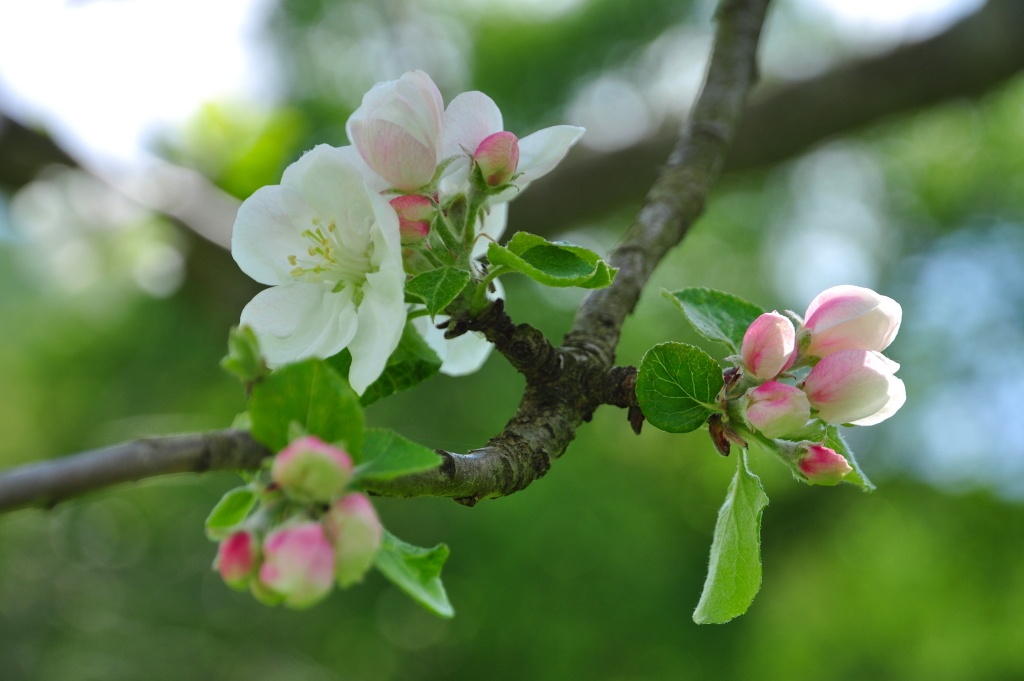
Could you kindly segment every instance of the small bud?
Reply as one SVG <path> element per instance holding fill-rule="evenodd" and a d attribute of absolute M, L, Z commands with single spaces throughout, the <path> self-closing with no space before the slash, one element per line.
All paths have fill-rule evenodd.
<path fill-rule="evenodd" d="M 404 195 L 396 197 L 389 202 L 395 210 L 399 219 L 399 227 L 402 245 L 409 245 L 419 242 L 429 234 L 431 223 L 436 212 L 433 204 L 427 197 L 416 195 Z"/>
<path fill-rule="evenodd" d="M 802 390 L 790 385 L 774 381 L 769 381 L 747 392 L 746 417 L 753 427 L 769 438 L 781 437 L 800 430 L 810 418 L 810 404 L 806 395 Z"/>
<path fill-rule="evenodd" d="M 240 531 L 232 534 L 220 542 L 214 566 L 220 573 L 226 584 L 237 590 L 245 590 L 258 565 L 258 543 L 255 537 L 248 531 Z"/>
<path fill-rule="evenodd" d="M 285 604 L 294 608 L 303 608 L 313 605 L 328 594 L 333 584 L 334 566 L 334 552 L 325 535 L 323 528 L 319 523 L 308 521 L 279 529 L 269 534 L 263 542 L 263 563 L 259 570 L 259 581 L 261 586 L 280 596 Z"/>
<path fill-rule="evenodd" d="M 361 580 L 369 568 L 381 544 L 383 529 L 372 503 L 365 495 L 354 492 L 335 502 L 325 517 L 324 521 L 327 534 L 334 548 L 336 577 L 339 585 L 344 587 Z"/>
<path fill-rule="evenodd" d="M 902 316 L 901 306 L 894 300 L 866 288 L 849 285 L 843 285 L 828 289 L 817 296 L 806 310 L 804 326 L 810 333 L 810 343 L 805 354 L 817 357 L 824 357 L 834 352 L 849 349 L 871 351 L 882 351 L 891 343 L 900 328 Z"/>
<path fill-rule="evenodd" d="M 904 383 L 893 375 L 900 366 L 877 352 L 848 349 L 829 354 L 814 366 L 804 382 L 803 389 L 811 405 L 818 410 L 818 416 L 827 423 L 838 424 L 873 425 L 887 419 L 905 403 L 906 395 Z"/>
<path fill-rule="evenodd" d="M 279 453 L 274 460 L 271 472 L 272 479 L 289 493 L 301 499 L 326 502 L 342 491 L 351 477 L 352 467 L 351 457 L 343 450 L 325 443 L 315 436 L 307 436 L 295 440 Z"/>
<path fill-rule="evenodd" d="M 486 137 L 478 146 L 474 153 L 474 159 L 481 171 L 483 179 L 489 186 L 494 187 L 500 186 L 509 182 L 515 173 L 519 162 L 519 142 L 515 135 L 509 132 L 497 132 Z"/>
<path fill-rule="evenodd" d="M 750 326 L 744 334 L 741 347 L 741 355 L 749 373 L 759 379 L 770 380 L 793 364 L 795 357 L 795 330 L 791 321 L 776 312 L 761 314 Z"/>
<path fill-rule="evenodd" d="M 834 485 L 841 481 L 852 469 L 846 459 L 830 448 L 821 445 L 810 443 L 801 443 L 798 448 L 796 464 L 809 482 L 822 485 Z"/>

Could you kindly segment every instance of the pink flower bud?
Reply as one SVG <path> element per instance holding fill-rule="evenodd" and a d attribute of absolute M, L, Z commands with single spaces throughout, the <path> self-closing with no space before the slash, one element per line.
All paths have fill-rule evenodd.
<path fill-rule="evenodd" d="M 774 381 L 769 381 L 747 392 L 748 402 L 745 416 L 751 424 L 766 437 L 773 438 L 781 437 L 800 430 L 810 418 L 810 405 L 804 392 L 794 386 Z"/>
<path fill-rule="evenodd" d="M 748 371 L 759 379 L 770 380 L 793 364 L 795 357 L 795 332 L 792 322 L 784 316 L 773 312 L 760 315 L 750 326 L 744 334 L 741 347 L 741 355 Z"/>
<path fill-rule="evenodd" d="M 841 481 L 852 469 L 846 459 L 830 448 L 810 443 L 803 443 L 798 450 L 797 466 L 810 483 L 825 485 L 834 485 Z"/>
<path fill-rule="evenodd" d="M 258 560 L 258 543 L 255 537 L 248 531 L 241 531 L 231 534 L 219 543 L 215 567 L 220 573 L 223 579 L 230 587 L 240 590 L 245 590 L 257 568 Z"/>
<path fill-rule="evenodd" d="M 896 301 L 866 288 L 849 285 L 842 285 L 828 289 L 817 296 L 806 310 L 804 326 L 811 334 L 811 342 L 805 353 L 811 356 L 822 357 L 837 351 L 849 349 L 875 351 L 882 351 L 892 342 L 901 325 L 902 309 Z"/>
<path fill-rule="evenodd" d="M 373 505 L 365 495 L 354 492 L 335 502 L 325 517 L 324 521 L 327 534 L 333 546 L 336 563 L 336 575 L 339 585 L 344 587 L 361 580 L 369 568 L 381 544 L 383 529 Z"/>
<path fill-rule="evenodd" d="M 272 479 L 289 493 L 303 500 L 329 501 L 337 494 L 341 492 L 350 479 L 352 470 L 352 460 L 345 451 L 328 444 L 313 436 L 307 436 L 294 441 L 281 451 L 274 460 L 271 472 Z"/>
<path fill-rule="evenodd" d="M 290 607 L 299 608 L 311 606 L 328 594 L 333 584 L 334 566 L 334 552 L 325 535 L 323 528 L 319 523 L 308 521 L 279 529 L 269 534 L 263 544 L 263 563 L 259 570 L 259 580 L 262 586 L 283 598 L 283 602 Z"/>
<path fill-rule="evenodd" d="M 391 206 L 395 209 L 399 219 L 399 227 L 402 244 L 407 245 L 419 242 L 429 234 L 431 223 L 435 214 L 435 208 L 429 199 L 423 196 L 415 195 L 403 195 L 395 198 L 390 201 Z"/>
<path fill-rule="evenodd" d="M 906 400 L 905 386 L 902 381 L 893 375 L 900 366 L 877 352 L 849 349 L 832 353 L 823 358 L 811 371 L 802 386 L 812 406 L 816 408 L 821 419 L 832 424 L 852 423 L 858 425 L 873 425 L 886 419 L 897 411 Z"/>
<path fill-rule="evenodd" d="M 494 187 L 508 183 L 515 173 L 518 166 L 520 153 L 518 140 L 515 135 L 509 132 L 498 132 L 488 136 L 479 144 L 474 153 L 474 159 L 480 168 L 483 178 L 488 185 Z"/>

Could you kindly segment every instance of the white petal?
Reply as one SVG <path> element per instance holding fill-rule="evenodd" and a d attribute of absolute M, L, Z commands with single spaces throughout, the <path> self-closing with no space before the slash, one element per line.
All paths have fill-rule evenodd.
<path fill-rule="evenodd" d="M 371 197 L 378 196 L 369 192 L 361 174 L 335 149 L 331 148 L 331 154 L 318 154 L 308 166 L 308 170 L 302 176 L 299 181 L 302 196 L 318 217 L 336 221 L 337 228 L 367 236 L 375 218 Z M 287 193 L 285 199 L 290 200 Z"/>
<path fill-rule="evenodd" d="M 390 188 L 390 184 L 385 179 L 378 175 L 369 167 L 356 148 L 352 145 L 347 145 L 337 149 L 338 154 L 354 167 L 359 172 L 370 191 L 378 194 Z"/>
<path fill-rule="evenodd" d="M 349 374 L 349 381 L 356 393 L 362 395 L 366 388 L 377 379 L 385 368 L 387 360 L 398 345 L 407 315 L 404 300 L 404 273 L 391 267 L 382 267 L 380 271 L 368 275 L 366 284 L 362 286 L 363 298 L 358 308 L 358 329 L 348 346 L 352 356 L 352 363 Z"/>
<path fill-rule="evenodd" d="M 356 332 L 356 311 L 352 299 L 352 291 L 348 288 L 336 293 L 332 292 L 333 285 L 329 283 L 310 283 L 294 281 L 286 285 L 273 287 L 259 293 L 242 311 L 241 324 L 251 326 L 257 335 L 261 349 L 269 364 L 274 367 L 312 357 L 326 358 L 341 351 L 350 341 Z"/>
<path fill-rule="evenodd" d="M 482 92 L 473 91 L 460 94 L 449 103 L 444 115 L 444 141 L 442 151 L 442 158 L 467 153 L 472 154 L 483 139 L 492 134 L 504 130 L 501 112 L 491 98 Z"/>
<path fill-rule="evenodd" d="M 520 159 L 517 172 L 522 173 L 522 177 L 515 182 L 521 189 L 533 181 L 553 170 L 584 133 L 584 128 L 566 125 L 560 125 L 547 128 L 534 133 L 520 140 Z"/>
<path fill-rule="evenodd" d="M 508 203 L 501 203 L 490 207 L 489 213 L 485 215 L 480 230 L 480 235 L 488 235 L 490 239 L 484 236 L 478 236 L 473 246 L 471 259 L 475 259 L 485 254 L 491 241 L 498 241 L 504 233 L 507 225 Z"/>
<path fill-rule="evenodd" d="M 877 424 L 889 418 L 894 414 L 902 407 L 906 400 L 906 392 L 905 385 L 902 380 L 894 376 L 889 376 L 888 401 L 880 410 L 870 416 L 853 421 L 853 424 L 861 426 L 868 426 Z"/>
<path fill-rule="evenodd" d="M 474 373 L 481 368 L 493 349 L 493 345 L 477 332 L 470 332 L 451 340 L 444 338 L 444 331 L 436 328 L 436 324 L 446 321 L 449 317 L 439 314 L 432 323 L 428 316 L 415 318 L 412 322 L 425 341 L 438 355 L 442 361 L 440 372 L 452 376 L 461 376 Z M 505 292 L 499 280 L 494 280 L 496 292 L 488 292 L 487 296 L 491 300 L 505 297 Z"/>
<path fill-rule="evenodd" d="M 231 247 L 232 255 L 244 273 L 261 283 L 271 285 L 286 283 L 292 279 L 289 273 L 293 268 L 287 260 L 288 255 L 303 255 L 308 246 L 292 222 L 286 210 L 281 186 L 276 185 L 261 187 L 254 194 L 244 201 L 239 209 L 232 232 Z"/>

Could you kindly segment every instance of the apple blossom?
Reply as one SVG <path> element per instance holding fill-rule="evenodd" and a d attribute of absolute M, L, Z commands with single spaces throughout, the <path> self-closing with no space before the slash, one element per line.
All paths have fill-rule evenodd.
<path fill-rule="evenodd" d="M 219 543 L 215 567 L 219 572 L 226 584 L 235 589 L 245 590 L 257 568 L 259 548 L 256 538 L 249 531 L 237 531 L 224 539 Z"/>
<path fill-rule="evenodd" d="M 762 380 L 770 380 L 790 366 L 794 362 L 795 330 L 791 321 L 786 317 L 775 312 L 761 314 L 748 328 L 743 337 L 740 354 L 749 373 Z"/>
<path fill-rule="evenodd" d="M 335 560 L 335 575 L 340 586 L 344 587 L 361 580 L 370 567 L 382 541 L 383 529 L 376 512 L 368 497 L 362 494 L 354 493 L 346 496 L 334 503 L 324 518 L 325 530 L 334 550 Z"/>
<path fill-rule="evenodd" d="M 473 156 L 484 180 L 490 187 L 497 187 L 509 182 L 515 174 L 519 160 L 519 143 L 515 135 L 509 132 L 497 132 L 485 138 L 476 149 Z"/>
<path fill-rule="evenodd" d="M 902 381 L 893 375 L 900 366 L 877 352 L 852 349 L 847 349 L 832 353 L 823 358 L 811 371 L 804 382 L 803 388 L 812 406 L 818 410 L 818 417 L 829 423 L 836 424 L 874 425 L 890 417 L 902 406 L 906 398 L 905 386 Z"/>
<path fill-rule="evenodd" d="M 399 220 L 399 228 L 402 245 L 411 245 L 423 240 L 429 234 L 432 221 L 436 213 L 434 205 L 428 198 L 417 195 L 402 195 L 391 200 L 390 204 L 395 210 Z"/>
<path fill-rule="evenodd" d="M 263 563 L 259 570 L 259 581 L 262 586 L 281 597 L 286 605 L 296 608 L 308 607 L 319 601 L 328 594 L 333 584 L 335 563 L 334 552 L 320 523 L 307 521 L 278 529 L 267 536 L 263 544 Z"/>
<path fill-rule="evenodd" d="M 392 351 L 397 347 L 405 322 L 404 281 L 398 217 L 386 198 L 368 189 L 359 172 L 345 157 L 347 152 L 320 144 L 286 169 L 281 184 L 258 189 L 239 209 L 232 236 L 232 255 L 245 274 L 272 287 L 258 294 L 243 310 L 240 323 L 252 327 L 271 368 L 310 357 L 327 358 L 348 347 L 353 359 L 348 380 L 359 395 L 380 375 Z"/>
<path fill-rule="evenodd" d="M 294 440 L 275 457 L 271 470 L 272 479 L 286 491 L 302 499 L 327 502 L 342 491 L 351 477 L 353 464 L 348 453 L 313 436 L 308 436 Z"/>
<path fill-rule="evenodd" d="M 833 352 L 850 349 L 873 351 L 882 351 L 891 343 L 900 328 L 902 316 L 901 306 L 894 300 L 866 288 L 849 285 L 842 285 L 830 288 L 820 294 L 810 303 L 805 315 L 804 327 L 810 334 L 810 343 L 805 352 L 809 356 L 823 357 Z"/>
<path fill-rule="evenodd" d="M 830 448 L 815 443 L 801 443 L 797 450 L 797 456 L 796 465 L 810 483 L 825 485 L 835 485 L 853 470 L 845 458 Z"/>
<path fill-rule="evenodd" d="M 781 437 L 800 430 L 810 418 L 810 404 L 804 392 L 794 386 L 774 381 L 770 381 L 747 391 L 746 418 L 756 429 L 769 438 Z"/>

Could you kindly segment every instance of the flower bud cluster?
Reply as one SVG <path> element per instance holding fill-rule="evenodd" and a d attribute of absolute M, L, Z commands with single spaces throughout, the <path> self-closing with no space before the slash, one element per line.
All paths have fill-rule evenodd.
<path fill-rule="evenodd" d="M 228 585 L 238 590 L 250 590 L 257 599 L 268 604 L 282 604 L 294 608 L 310 607 L 328 595 L 336 581 L 342 588 L 360 581 L 371 566 L 382 540 L 383 528 L 370 499 L 361 493 L 347 493 L 346 488 L 352 476 L 352 459 L 345 451 L 313 437 L 301 437 L 277 454 L 271 469 L 272 484 L 264 491 L 265 507 L 220 542 L 214 566 Z"/>

